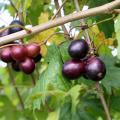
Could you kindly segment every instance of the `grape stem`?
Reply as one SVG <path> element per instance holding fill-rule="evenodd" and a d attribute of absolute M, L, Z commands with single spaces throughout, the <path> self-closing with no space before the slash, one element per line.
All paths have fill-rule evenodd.
<path fill-rule="evenodd" d="M 51 19 L 52 20 L 54 20 L 59 13 L 62 8 L 67 1 L 68 0 L 64 0 L 61 6 L 59 6 L 59 9 L 58 7 L 57 11 Z"/>
<path fill-rule="evenodd" d="M 40 66 L 36 65 L 36 71 L 37 77 L 36 77 L 39 81 L 39 76 L 40 72 L 39 74 L 39 68 L 38 67 Z"/>
<path fill-rule="evenodd" d="M 77 28 L 82 28 L 80 29 L 84 28 L 83 31 L 82 31 L 83 33 L 84 29 L 88 29 L 96 25 L 98 25 L 105 22 L 112 20 L 116 17 L 114 16 L 113 15 L 112 17 L 99 21 L 94 24 L 93 24 L 89 26 L 85 24 L 86 25 L 80 25 L 72 27 L 71 28 L 69 31 L 69 35 L 70 33 L 72 30 L 72 29 Z"/>
<path fill-rule="evenodd" d="M 108 120 L 112 120 L 110 114 L 108 107 L 103 94 L 102 89 L 100 86 L 99 82 L 96 82 L 96 88 L 101 102 L 105 112 L 107 119 Z"/>
<path fill-rule="evenodd" d="M 40 46 L 47 43 L 47 41 L 55 35 L 58 34 L 64 34 L 65 36 L 69 36 L 69 34 L 66 34 L 62 32 L 56 32 L 50 35 L 41 43 L 40 42 Z"/>
<path fill-rule="evenodd" d="M 33 72 L 31 75 L 33 85 L 35 86 L 36 82 Z"/>
<path fill-rule="evenodd" d="M 14 76 L 12 72 L 12 70 L 9 64 L 8 65 L 7 67 L 8 73 L 10 77 L 11 82 L 15 90 L 21 105 L 22 109 L 24 109 L 24 103 L 21 96 L 19 91 L 17 87 L 15 85 L 15 80 Z"/>

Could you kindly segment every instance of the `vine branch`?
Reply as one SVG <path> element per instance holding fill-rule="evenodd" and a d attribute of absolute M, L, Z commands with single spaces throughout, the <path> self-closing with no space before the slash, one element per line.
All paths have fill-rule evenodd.
<path fill-rule="evenodd" d="M 31 30 L 31 33 L 27 33 L 25 30 L 19 31 L 21 32 L 14 33 L 10 35 L 5 36 L 0 38 L 0 45 L 5 44 L 9 42 L 11 42 L 17 39 L 23 38 L 29 36 L 43 31 L 57 26 L 62 25 L 69 22 L 85 18 L 91 16 L 93 16 L 105 14 L 109 14 L 113 11 L 115 10 L 113 9 L 119 6 L 120 6 L 120 0 L 116 0 L 114 1 L 101 6 L 89 9 L 88 10 L 75 13 L 70 14 L 63 17 L 57 18 L 54 20 L 52 20 L 46 23 L 32 27 L 30 30 Z"/>
<path fill-rule="evenodd" d="M 103 106 L 107 119 L 108 120 L 112 120 L 110 114 L 107 104 L 103 95 L 102 90 L 99 83 L 100 82 L 96 82 L 96 86 L 100 99 L 101 102 Z"/>
<path fill-rule="evenodd" d="M 17 24 L 13 25 L 10 25 L 7 27 L 0 29 L 0 33 L 1 33 L 10 28 L 18 27 L 23 29 L 29 33 L 31 33 L 31 29 L 30 31 L 29 29 L 24 27 L 24 26 Z"/>
<path fill-rule="evenodd" d="M 15 81 L 13 73 L 12 73 L 10 65 L 8 64 L 7 68 L 8 72 L 8 73 L 10 77 L 11 82 L 15 90 L 21 105 L 22 109 L 24 109 L 24 104 L 22 98 L 18 89 L 15 85 Z"/>

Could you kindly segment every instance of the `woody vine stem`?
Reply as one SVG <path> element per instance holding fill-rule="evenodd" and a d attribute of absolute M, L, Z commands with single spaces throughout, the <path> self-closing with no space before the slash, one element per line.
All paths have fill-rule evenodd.
<path fill-rule="evenodd" d="M 28 33 L 24 30 L 21 31 L 16 33 L 5 36 L 0 38 L 0 45 L 13 41 L 17 39 L 19 39 L 35 34 L 43 31 L 57 26 L 62 25 L 69 22 L 85 18 L 90 16 L 94 16 L 104 14 L 109 14 L 118 12 L 119 14 L 119 10 L 114 9 L 119 6 L 120 6 L 120 0 L 116 0 L 114 1 L 101 6 L 89 9 L 85 11 L 77 12 L 79 13 L 74 13 L 64 16 L 65 17 L 60 17 L 43 24 L 35 26 L 30 29 L 31 31 L 31 33 Z"/>

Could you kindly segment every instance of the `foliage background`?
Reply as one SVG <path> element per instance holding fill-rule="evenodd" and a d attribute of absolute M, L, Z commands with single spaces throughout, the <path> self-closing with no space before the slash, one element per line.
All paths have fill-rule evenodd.
<path fill-rule="evenodd" d="M 100 102 L 99 97 L 95 89 L 95 83 L 89 80 L 86 80 L 82 77 L 78 78 L 78 80 L 70 82 L 62 76 L 61 69 L 64 62 L 70 59 L 67 50 L 70 41 L 65 39 L 64 36 L 65 35 L 57 34 L 49 40 L 46 45 L 41 46 L 41 53 L 43 57 L 40 63 L 37 64 L 37 68 L 39 72 L 39 77 L 36 72 L 34 72 L 37 82 L 36 86 L 33 86 L 32 83 L 31 75 L 26 75 L 22 73 L 18 73 L 12 70 L 16 84 L 12 86 L 12 80 L 9 74 L 8 67 L 0 67 L 0 120 L 7 120 L 9 117 L 9 120 L 105 120 L 105 114 L 102 106 Z M 120 60 L 120 15 L 116 15 L 114 19 L 108 21 L 91 27 L 88 30 L 91 38 L 96 46 L 97 48 L 102 43 L 99 49 L 99 53 L 101 57 L 104 61 L 106 65 L 107 69 L 107 74 L 105 78 L 100 82 L 102 87 L 104 91 L 104 95 L 110 110 L 113 120 L 120 120 L 120 103 L 119 105 L 120 97 L 120 78 L 119 80 L 120 72 Z M 23 10 L 23 20 L 26 25 L 34 25 L 41 24 L 50 20 L 54 13 L 55 7 L 53 3 L 49 0 L 12 0 L 18 9 Z M 34 36 L 30 37 L 24 39 L 25 42 L 36 42 L 40 43 L 46 39 L 50 35 L 56 32 L 60 32 L 62 31 L 61 27 L 57 27 L 45 31 Z M 112 1 L 113 0 L 79 0 L 79 4 L 81 9 L 81 11 L 86 4 L 90 8 L 99 6 Z M 13 18 L 15 15 L 15 11 L 9 2 L 0 2 L 0 9 L 1 13 L 7 10 Z M 85 20 L 88 25 L 91 25 L 98 22 L 108 18 L 110 18 L 114 15 L 104 15 L 100 16 L 86 18 Z M 64 14 L 66 15 L 72 13 L 76 11 L 75 6 L 73 0 L 68 0 L 64 6 Z M 20 103 L 15 91 L 15 86 L 17 86 L 20 92 L 25 108 L 21 109 Z M 70 34 L 75 38 L 79 38 L 83 36 L 79 28 L 75 28 Z M 81 22 L 78 20 L 67 24 L 67 28 L 70 29 L 70 27 L 78 26 Z M 117 50 L 117 57 L 114 52 Z"/>

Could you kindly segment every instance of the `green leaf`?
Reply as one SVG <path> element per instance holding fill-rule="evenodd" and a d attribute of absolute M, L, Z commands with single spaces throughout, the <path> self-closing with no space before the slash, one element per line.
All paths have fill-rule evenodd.
<path fill-rule="evenodd" d="M 62 107 L 61 108 L 60 113 L 59 120 L 71 120 L 71 97 L 69 96 L 67 96 Z M 76 119 L 75 118 L 75 120 L 76 120 Z"/>
<path fill-rule="evenodd" d="M 84 5 L 86 5 L 89 0 L 78 0 L 81 11 L 83 9 Z"/>
<path fill-rule="evenodd" d="M 108 21 L 98 25 L 99 29 L 104 32 L 107 38 L 110 37 L 112 37 L 112 33 L 114 32 L 114 24 L 113 20 L 109 21 Z M 110 2 L 108 1 L 110 0 L 89 0 L 88 2 L 88 6 L 91 8 L 103 5 Z M 100 21 L 101 21 L 108 18 L 113 17 L 110 15 L 99 15 L 91 18 L 93 19 L 93 20 L 97 22 Z"/>
<path fill-rule="evenodd" d="M 46 97 L 50 95 L 49 92 L 50 91 L 59 90 L 64 91 L 68 91 L 70 87 L 70 82 L 69 82 L 63 78 L 61 70 L 62 68 L 62 62 L 59 50 L 55 45 L 52 45 L 48 47 L 48 58 L 45 59 L 48 59 L 49 64 L 47 68 L 40 76 L 39 81 L 38 81 L 36 86 L 33 90 L 33 95 L 39 93 L 37 94 L 41 93 L 41 96 L 40 96 L 36 99 L 33 101 L 34 107 L 32 108 L 38 108 L 39 110 L 41 103 L 41 99 L 42 101 L 42 103 L 45 104 Z M 53 51 L 53 54 L 49 53 L 51 51 Z M 50 58 L 52 59 L 49 59 Z"/>
<path fill-rule="evenodd" d="M 31 4 L 32 0 L 25 0 L 24 3 L 24 7 L 23 7 L 25 11 L 31 6 Z"/>
<path fill-rule="evenodd" d="M 6 95 L 1 95 L 0 98 L 0 117 L 3 117 L 4 115 L 5 120 L 7 120 L 9 117 L 9 120 L 17 120 L 19 116 L 18 112 L 15 107 L 14 107 L 12 103 L 8 98 L 9 97 L 4 96 Z"/>
<path fill-rule="evenodd" d="M 120 68 L 115 67 L 114 65 L 115 59 L 112 57 L 107 56 L 103 58 L 104 63 L 105 61 L 106 67 L 106 74 L 105 78 L 101 81 L 104 87 L 106 88 L 107 92 L 111 93 L 111 88 L 117 88 L 115 89 L 120 88 L 120 79 L 119 81 Z"/>
<path fill-rule="evenodd" d="M 62 107 L 61 106 L 60 116 L 59 120 L 97 120 L 98 117 L 101 117 L 105 119 L 104 112 L 102 106 L 100 104 L 99 100 L 95 98 L 95 95 L 89 94 L 85 96 L 83 95 L 78 98 L 79 100 L 79 102 L 76 107 L 76 112 L 74 112 L 70 109 L 72 109 L 72 98 L 69 96 L 67 96 Z"/>
<path fill-rule="evenodd" d="M 27 10 L 27 22 L 31 21 L 32 25 L 34 25 L 38 24 L 38 19 L 41 13 L 47 11 L 49 8 L 47 8 L 47 10 L 45 8 L 48 4 L 49 6 L 50 0 L 32 0 L 31 5 Z"/>
<path fill-rule="evenodd" d="M 96 97 L 95 99 L 95 96 L 91 94 L 92 95 L 88 94 L 88 96 L 82 97 L 78 105 L 77 109 L 77 113 L 80 119 L 83 120 L 97 120 L 98 117 L 103 117 L 101 118 L 105 119 L 105 115 L 103 109 L 103 108 L 100 102 Z"/>
<path fill-rule="evenodd" d="M 120 96 L 115 96 L 111 97 L 111 98 L 110 102 L 111 100 L 110 104 L 110 108 L 113 110 L 118 111 L 116 112 L 120 111 L 120 106 L 119 102 L 120 100 Z"/>
<path fill-rule="evenodd" d="M 65 42 L 62 44 L 61 44 L 59 48 L 60 48 L 60 52 L 62 57 L 63 62 L 70 60 L 71 58 L 68 52 L 68 48 L 70 43 L 71 42 L 67 41 Z"/>
<path fill-rule="evenodd" d="M 53 112 L 49 113 L 47 120 L 59 120 L 59 109 Z"/>
<path fill-rule="evenodd" d="M 69 90 L 68 95 L 70 95 L 72 99 L 72 112 L 73 112 L 77 111 L 75 110 L 77 105 L 79 101 L 78 97 L 79 97 L 82 92 L 82 95 L 84 91 L 85 92 L 87 88 L 88 87 L 82 84 L 81 85 L 77 85 L 73 87 Z"/>
<path fill-rule="evenodd" d="M 98 25 L 99 29 L 105 33 L 106 38 L 112 37 L 112 35 L 114 32 L 114 24 L 113 20 L 109 20 L 111 21 L 108 21 Z M 98 22 L 109 18 L 113 16 L 110 15 L 104 15 L 100 16 L 97 16 L 93 19 L 97 22 Z"/>
<path fill-rule="evenodd" d="M 117 44 L 118 42 L 117 51 L 117 56 L 119 60 L 120 58 L 120 15 L 118 15 L 114 23 L 115 30 L 116 34 Z"/>
<path fill-rule="evenodd" d="M 29 19 L 31 21 L 33 25 L 39 24 L 38 23 L 38 18 L 43 11 L 44 7 L 44 5 L 43 0 L 32 0 L 31 6 L 27 9 L 27 20 L 29 23 Z M 35 3 L 35 4 L 34 5 L 34 3 Z"/>
<path fill-rule="evenodd" d="M 75 10 L 74 1 L 72 0 L 68 0 L 65 5 L 64 8 L 65 8 L 64 11 L 66 15 L 71 13 Z"/>

